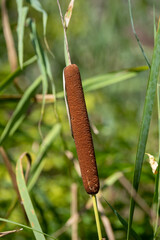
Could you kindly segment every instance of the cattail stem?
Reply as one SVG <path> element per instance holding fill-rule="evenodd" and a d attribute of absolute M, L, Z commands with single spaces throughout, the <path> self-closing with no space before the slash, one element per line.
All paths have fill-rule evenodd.
<path fill-rule="evenodd" d="M 57 2 L 59 9 L 61 19 L 64 32 L 64 50 L 65 58 L 66 66 L 70 65 L 71 63 L 71 59 L 69 51 L 67 36 L 66 32 L 66 28 L 64 23 L 64 19 L 62 13 L 61 7 L 59 1 L 60 0 L 57 0 Z"/>
<path fill-rule="evenodd" d="M 102 240 L 102 236 L 100 222 L 98 211 L 97 202 L 96 195 L 92 195 L 93 207 L 94 210 L 96 223 L 98 235 L 99 240 Z"/>

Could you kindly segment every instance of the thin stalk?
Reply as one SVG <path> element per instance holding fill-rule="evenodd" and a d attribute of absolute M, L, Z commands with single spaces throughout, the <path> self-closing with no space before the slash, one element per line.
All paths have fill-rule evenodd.
<path fill-rule="evenodd" d="M 96 195 L 92 195 L 93 207 L 94 210 L 96 223 L 98 235 L 99 240 L 102 240 L 102 236 L 100 222 L 99 217 L 97 204 Z"/>
<path fill-rule="evenodd" d="M 61 7 L 59 1 L 60 0 L 57 0 L 57 2 L 59 9 L 61 19 L 63 27 L 64 33 L 64 50 L 65 60 L 66 66 L 70 65 L 71 63 L 71 59 L 69 51 L 67 36 L 66 32 L 66 28 L 64 23 L 64 19 L 62 13 Z"/>
<path fill-rule="evenodd" d="M 133 33 L 134 33 L 135 37 L 140 48 L 142 53 L 149 68 L 151 68 L 150 62 L 149 61 L 147 57 L 140 41 L 135 30 L 133 19 L 132 13 L 131 0 L 128 0 L 129 11 L 131 24 Z"/>
<path fill-rule="evenodd" d="M 154 199 L 156 206 L 156 216 L 154 230 L 154 235 L 156 234 L 158 226 L 159 214 L 159 207 L 160 203 L 159 194 L 159 183 L 160 179 L 159 181 L 160 164 L 160 86 L 158 83 L 157 85 L 157 97 L 158 113 L 158 127 L 159 143 L 159 153 L 158 168 L 157 170 L 158 172 L 156 176 L 156 180 L 155 185 L 156 183 L 155 190 L 155 194 Z"/>

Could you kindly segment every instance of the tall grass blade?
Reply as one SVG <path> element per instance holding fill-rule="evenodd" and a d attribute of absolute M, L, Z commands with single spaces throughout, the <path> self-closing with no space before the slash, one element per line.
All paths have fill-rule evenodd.
<path fill-rule="evenodd" d="M 114 73 L 110 73 L 93 77 L 87 79 L 82 82 L 83 88 L 84 88 L 84 92 L 89 92 L 91 91 L 100 89 L 111 85 L 120 82 L 127 80 L 131 78 L 135 77 L 141 72 L 148 70 L 148 68 L 147 66 L 143 66 L 141 67 L 135 68 L 118 72 Z M 63 92 L 59 92 L 58 94 L 57 92 L 57 98 L 61 98 L 65 95 L 64 94 Z"/>
<path fill-rule="evenodd" d="M 36 91 L 42 80 L 42 77 L 40 76 L 32 83 L 25 92 L 23 96 L 17 105 L 16 109 L 15 110 L 2 133 L 0 137 L 0 145 L 3 145 L 3 143 L 10 133 L 19 119 L 20 118 L 25 114 L 26 110 L 27 110 L 30 103 L 30 100 L 34 95 Z"/>
<path fill-rule="evenodd" d="M 46 71 L 49 78 L 52 89 L 52 93 L 54 97 L 55 95 L 55 103 L 56 101 L 56 92 L 55 85 L 51 69 L 51 67 L 48 57 L 47 53 L 45 52 L 44 54 L 46 66 Z"/>
<path fill-rule="evenodd" d="M 144 50 L 142 45 L 139 39 L 135 30 L 133 19 L 132 13 L 131 0 L 128 0 L 129 10 L 131 24 L 133 33 L 134 33 L 135 37 L 140 48 L 142 53 L 149 68 L 151 68 L 151 66 L 147 57 Z"/>
<path fill-rule="evenodd" d="M 43 138 L 42 135 L 41 131 L 40 126 L 44 112 L 45 104 L 45 95 L 47 94 L 48 86 L 48 81 L 47 68 L 45 58 L 45 52 L 42 47 L 39 40 L 36 29 L 36 25 L 35 22 L 30 19 L 29 20 L 29 24 L 31 32 L 30 34 L 31 38 L 32 41 L 35 49 L 35 51 L 37 55 L 38 63 L 42 76 L 43 95 L 42 105 L 40 121 L 39 122 L 39 129 L 41 137 Z"/>
<path fill-rule="evenodd" d="M 5 79 L 0 82 L 0 91 L 1 93 L 3 89 L 4 90 L 8 85 L 12 83 L 15 78 L 19 75 L 29 66 L 34 63 L 37 59 L 37 57 L 35 56 L 31 58 L 24 63 L 23 68 L 22 70 L 19 66 L 19 69 L 18 67 L 16 71 L 8 75 Z"/>
<path fill-rule="evenodd" d="M 18 41 L 18 55 L 19 59 L 20 67 L 23 68 L 23 45 L 24 33 L 25 23 L 28 11 L 28 7 L 23 7 L 23 0 L 16 0 L 18 9 L 18 23 L 17 27 Z"/>
<path fill-rule="evenodd" d="M 86 92 L 100 89 L 113 84 L 124 81 L 125 80 L 127 80 L 136 76 L 137 74 L 136 72 L 133 72 L 129 73 L 123 73 L 115 74 L 115 76 L 107 77 L 104 75 L 105 76 L 101 76 L 97 78 L 88 79 L 88 81 L 85 81 L 83 85 L 84 87 L 84 91 Z"/>
<path fill-rule="evenodd" d="M 23 153 L 19 159 L 18 159 L 16 167 L 16 176 L 18 187 L 25 210 L 30 223 L 32 227 L 33 227 L 37 230 L 41 232 L 42 232 L 42 230 L 37 217 L 33 206 L 29 195 L 28 192 L 26 185 L 25 178 L 23 172 L 22 161 L 24 158 L 26 156 L 29 163 L 31 163 L 31 158 L 29 154 L 27 153 Z M 45 240 L 45 238 L 43 234 L 37 232 L 33 232 L 37 240 Z"/>
<path fill-rule="evenodd" d="M 137 149 L 136 159 L 135 166 L 133 181 L 133 188 L 137 191 L 139 190 L 138 189 L 142 167 L 145 150 L 147 141 L 148 134 L 151 118 L 154 100 L 156 92 L 158 76 L 159 76 L 160 64 L 160 24 L 158 24 L 158 28 L 155 43 L 152 60 L 152 63 L 150 73 L 147 90 L 145 100 L 143 115 L 140 131 L 139 139 Z M 127 239 L 129 240 L 131 226 L 132 224 L 135 202 L 133 198 L 131 198 L 130 208 L 130 212 L 128 228 L 128 234 Z"/>
<path fill-rule="evenodd" d="M 35 184 L 43 168 L 44 164 L 44 157 L 48 150 L 51 145 L 56 137 L 57 137 L 60 132 L 61 126 L 58 122 L 57 124 L 55 124 L 43 141 L 40 147 L 38 155 L 33 166 L 31 170 L 31 177 L 28 184 L 28 189 L 31 190 Z"/>
<path fill-rule="evenodd" d="M 127 232 L 128 226 L 128 224 L 127 223 L 115 209 L 111 206 L 107 200 L 103 197 L 104 200 L 111 209 L 121 223 Z M 136 232 L 132 229 L 131 230 L 131 236 L 136 240 L 141 240 L 140 236 L 138 236 Z"/>
<path fill-rule="evenodd" d="M 160 240 L 160 228 L 159 226 L 154 237 L 154 240 Z"/>
<path fill-rule="evenodd" d="M 154 234 L 156 234 L 158 226 L 159 216 L 159 203 L 160 205 L 159 198 L 159 183 L 160 179 L 159 181 L 160 167 L 160 86 L 158 82 L 157 87 L 157 97 L 158 113 L 158 126 L 159 142 L 159 159 L 158 164 L 157 173 L 155 177 L 155 189 L 154 193 L 153 206 L 155 211 L 156 217 L 155 221 Z"/>
<path fill-rule="evenodd" d="M 156 17 L 155 8 L 155 4 L 153 7 L 153 22 L 154 36 L 154 42 L 156 38 Z"/>
<path fill-rule="evenodd" d="M 27 0 L 27 1 L 33 8 L 41 13 L 42 13 L 43 19 L 43 33 L 45 37 L 46 35 L 47 20 L 48 16 L 45 10 L 43 9 L 41 4 L 39 0 Z"/>

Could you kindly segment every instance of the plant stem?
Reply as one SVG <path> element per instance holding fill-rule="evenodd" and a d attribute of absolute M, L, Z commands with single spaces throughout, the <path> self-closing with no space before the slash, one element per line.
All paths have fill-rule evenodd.
<path fill-rule="evenodd" d="M 64 48 L 65 60 L 66 66 L 70 65 L 71 63 L 71 59 L 69 51 L 67 36 L 66 32 L 66 28 L 64 23 L 64 19 L 62 13 L 61 7 L 59 1 L 60 0 L 57 0 L 57 2 L 59 9 L 61 19 L 63 27 L 64 33 Z"/>
<path fill-rule="evenodd" d="M 96 195 L 92 195 L 93 206 L 94 210 L 96 223 L 97 227 L 98 235 L 99 240 L 102 240 L 102 236 L 100 222 L 99 217 L 97 204 Z"/>
<path fill-rule="evenodd" d="M 159 153 L 158 168 L 157 170 L 158 172 L 156 176 L 155 185 L 155 193 L 154 198 L 155 206 L 155 210 L 156 216 L 154 230 L 154 236 L 156 233 L 158 228 L 159 214 L 159 207 L 160 203 L 159 198 L 159 186 L 160 182 L 159 178 L 160 170 L 160 86 L 158 82 L 157 87 L 157 97 L 158 113 L 158 127 L 159 143 Z"/>

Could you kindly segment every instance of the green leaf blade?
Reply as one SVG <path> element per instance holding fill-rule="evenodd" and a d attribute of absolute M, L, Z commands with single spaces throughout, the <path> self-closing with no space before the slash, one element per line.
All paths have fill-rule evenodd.
<path fill-rule="evenodd" d="M 21 99 L 17 105 L 16 109 L 15 110 L 7 124 L 1 135 L 0 140 L 0 145 L 2 145 L 5 140 L 8 136 L 14 127 L 20 117 L 24 114 L 25 114 L 27 108 L 28 108 L 30 101 L 30 100 L 34 95 L 37 88 L 41 82 L 42 76 L 38 77 L 26 91 Z"/>
<path fill-rule="evenodd" d="M 155 44 L 152 60 L 152 62 L 149 79 L 146 95 L 143 114 L 138 143 L 137 150 L 135 166 L 133 181 L 133 187 L 137 192 L 139 186 L 140 178 L 145 151 L 148 135 L 151 118 L 156 91 L 158 78 L 159 74 L 160 64 L 160 25 L 159 23 Z M 128 238 L 126 239 L 129 239 L 131 226 L 132 224 L 135 202 L 133 198 L 131 198 L 130 208 L 130 212 L 128 230 Z"/>
<path fill-rule="evenodd" d="M 30 223 L 32 227 L 41 232 L 42 232 L 42 230 L 38 220 L 33 206 L 29 195 L 28 192 L 25 181 L 24 174 L 23 176 L 22 160 L 25 155 L 28 155 L 25 153 L 19 158 L 16 167 L 16 175 L 18 187 L 22 200 L 24 207 L 28 217 Z M 34 233 L 36 240 L 45 240 L 44 235 L 43 235 L 40 233 L 34 231 L 33 233 Z"/>

